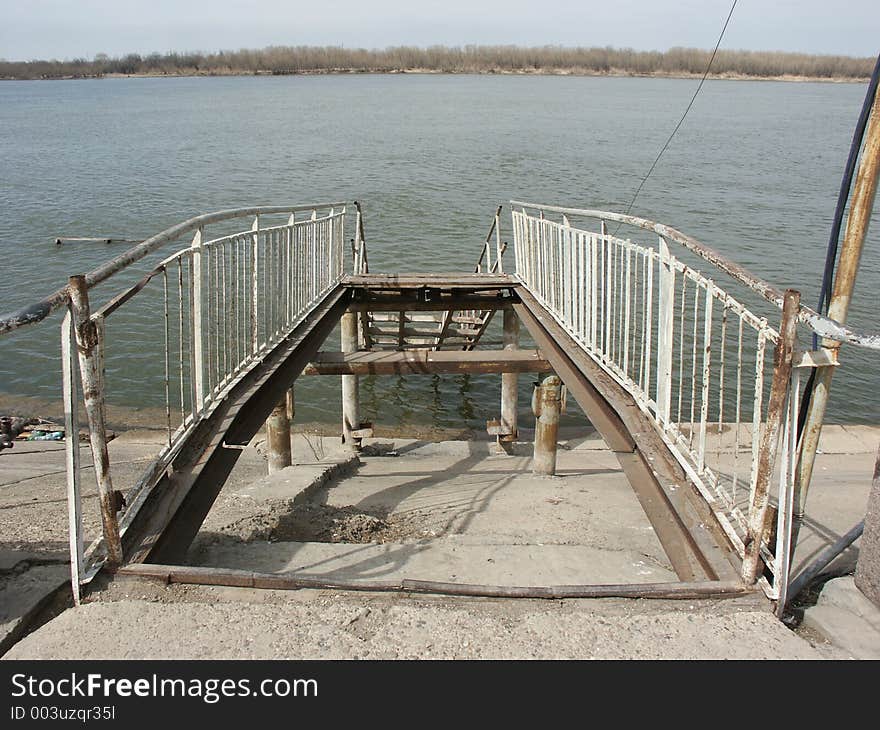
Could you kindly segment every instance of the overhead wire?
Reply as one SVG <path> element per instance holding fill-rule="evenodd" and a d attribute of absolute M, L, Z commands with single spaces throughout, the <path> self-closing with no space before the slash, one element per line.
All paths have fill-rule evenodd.
<path fill-rule="evenodd" d="M 626 209 L 625 214 L 629 214 L 637 198 L 648 179 L 656 167 L 660 159 L 667 149 L 689 113 L 709 74 L 721 43 L 736 7 L 738 0 L 734 0 L 722 28 L 702 77 L 689 103 L 651 165 L 649 169 L 642 179 Z"/>

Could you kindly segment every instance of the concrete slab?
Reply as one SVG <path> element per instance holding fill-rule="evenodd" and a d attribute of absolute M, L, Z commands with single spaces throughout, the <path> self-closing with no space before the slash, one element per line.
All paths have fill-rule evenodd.
<path fill-rule="evenodd" d="M 130 596 L 120 581 L 95 603 L 64 613 L 15 647 L 9 657 L 173 656 L 178 657 L 560 657 L 801 658 L 826 656 L 776 621 L 765 602 L 753 597 L 747 607 L 735 601 L 661 603 L 645 602 L 428 601 L 402 597 L 301 591 L 247 597 L 233 590 L 213 594 L 193 587 L 147 587 L 139 583 Z M 278 569 L 332 570 L 372 576 L 418 569 L 406 577 L 446 579 L 512 584 L 531 570 L 536 582 L 616 582 L 611 572 L 638 582 L 638 570 L 669 571 L 662 551 L 613 455 L 593 433 L 565 441 L 559 453 L 560 478 L 534 478 L 529 471 L 530 444 L 515 444 L 511 456 L 497 455 L 488 441 L 423 446 L 412 440 L 373 439 L 367 444 L 392 448 L 399 456 L 366 456 L 357 475 L 314 493 L 327 507 L 352 505 L 410 523 L 427 534 L 412 532 L 389 544 L 282 543 L 239 546 L 238 558 Z M 47 441 L 20 462 L 22 480 L 6 471 L 8 450 L 0 459 L 0 523 L 11 547 L 35 556 L 67 553 L 62 447 Z M 880 429 L 830 429 L 829 451 L 820 455 L 802 540 L 806 547 L 800 561 L 853 525 L 864 512 L 875 446 L 865 445 Z M 318 462 L 338 454 L 338 441 L 304 434 L 293 445 L 301 476 L 285 475 L 262 493 L 253 487 L 265 474 L 265 461 L 254 447 L 247 448 L 205 526 L 207 534 L 267 505 L 286 505 L 328 468 Z M 121 484 L 137 476 L 156 448 L 155 432 L 121 434 L 110 446 Z M 93 490 L 86 492 L 87 528 L 97 535 L 99 523 Z M 230 543 L 209 544 L 204 555 L 237 556 Z M 96 637 L 108 630 L 124 639 L 110 647 Z"/>
<path fill-rule="evenodd" d="M 70 578 L 69 565 L 63 563 L 28 565 L 19 562 L 19 570 L 0 577 L 0 656 L 4 653 L 20 639 L 33 617 L 46 603 L 58 589 L 68 584 Z"/>
<path fill-rule="evenodd" d="M 559 476 L 553 478 L 532 476 L 529 445 L 519 443 L 510 456 L 488 441 L 425 442 L 411 439 L 372 440 L 351 476 L 312 488 L 326 462 L 289 468 L 226 495 L 211 513 L 190 560 L 193 564 L 274 572 L 302 571 L 309 575 L 366 579 L 401 578 L 508 585 L 675 582 L 676 575 L 613 454 L 590 448 L 565 448 L 559 455 Z M 301 534 L 301 520 L 345 517 L 352 514 L 390 522 L 393 528 L 374 545 L 318 541 Z M 294 507 L 306 501 L 331 509 L 329 516 L 318 512 L 300 515 Z"/>
<path fill-rule="evenodd" d="M 227 659 L 661 659 L 815 659 L 824 656 L 751 601 L 671 602 L 605 600 L 597 601 L 557 601 L 427 598 L 317 591 L 279 592 L 238 589 L 212 590 L 178 586 L 120 585 L 108 599 L 67 611 L 20 642 L 4 657 L 10 659 L 148 659 L 152 658 Z"/>
<path fill-rule="evenodd" d="M 299 576 L 316 576 L 360 580 L 392 580 L 413 579 L 476 584 L 522 586 L 671 582 L 677 581 L 675 573 L 637 551 L 621 549 L 613 551 L 585 545 L 514 545 L 461 535 L 455 535 L 442 538 L 384 544 L 364 544 L 301 542 L 255 543 L 244 545 L 218 544 L 205 549 L 199 565 L 276 573 L 294 572 Z"/>
<path fill-rule="evenodd" d="M 852 577 L 848 576 L 829 581 L 823 588 L 816 605 L 806 610 L 802 624 L 805 628 L 818 632 L 832 644 L 843 649 L 855 658 L 866 659 L 880 659 L 880 609 L 857 588 Z"/>
<path fill-rule="evenodd" d="M 0 655 L 8 648 L 27 627 L 32 617 L 57 590 L 69 585 L 68 519 L 67 515 L 65 453 L 63 442 L 18 442 L 13 449 L 0 451 Z M 142 430 L 121 433 L 109 446 L 114 486 L 123 490 L 132 486 L 163 445 L 164 431 Z M 101 535 L 101 523 L 89 444 L 79 443 L 82 468 L 82 494 L 84 535 L 87 543 Z M 243 453 L 230 481 L 233 487 L 252 482 L 255 477 L 265 473 L 265 462 L 252 448 Z"/>

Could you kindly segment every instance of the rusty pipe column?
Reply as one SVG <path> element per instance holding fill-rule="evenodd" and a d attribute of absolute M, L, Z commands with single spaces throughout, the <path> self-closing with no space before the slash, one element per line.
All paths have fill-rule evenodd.
<path fill-rule="evenodd" d="M 536 418 L 534 449 L 532 470 L 534 474 L 551 476 L 556 474 L 558 424 L 561 408 L 561 381 L 558 376 L 550 375 L 540 385 L 536 385 L 532 400 L 532 408 Z"/>
<path fill-rule="evenodd" d="M 867 127 L 851 203 L 828 311 L 828 317 L 842 324 L 846 322 L 865 240 L 868 230 L 880 172 L 880 94 L 875 94 Z M 819 368 L 816 375 L 804 427 L 795 491 L 795 515 L 799 520 L 803 515 L 817 448 L 827 405 L 834 367 Z M 840 349 L 840 342 L 825 339 L 822 344 L 825 348 Z"/>
<path fill-rule="evenodd" d="M 343 442 L 349 450 L 359 451 L 361 446 L 361 439 L 352 436 L 352 431 L 360 429 L 359 400 L 359 380 L 357 375 L 341 375 L 342 389 Z M 341 349 L 344 353 L 358 351 L 358 314 L 354 312 L 345 312 L 341 318 Z"/>
<path fill-rule="evenodd" d="M 517 373 L 502 373 L 501 378 L 501 425 L 506 434 L 498 437 L 498 440 L 515 441 L 517 436 L 517 425 L 518 377 Z M 503 350 L 517 350 L 519 345 L 519 318 L 512 309 L 504 309 L 503 314 Z"/>
<path fill-rule="evenodd" d="M 288 420 L 290 424 L 289 435 L 291 453 L 292 455 L 294 450 L 293 446 L 294 436 L 293 429 L 293 425 L 295 421 L 295 394 L 294 387 L 291 385 L 286 394 L 286 411 Z"/>
<path fill-rule="evenodd" d="M 286 396 L 275 406 L 266 422 L 267 440 L 268 472 L 271 474 L 291 465 L 291 444 L 290 421 L 288 413 L 288 396 Z"/>

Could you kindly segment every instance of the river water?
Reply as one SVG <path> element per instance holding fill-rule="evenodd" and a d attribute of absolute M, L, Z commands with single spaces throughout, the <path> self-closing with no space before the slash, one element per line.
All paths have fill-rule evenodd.
<path fill-rule="evenodd" d="M 622 211 L 696 88 L 693 80 L 574 77 L 406 75 L 319 76 L 84 80 L 1 83 L 0 97 L 0 311 L 10 311 L 59 287 L 69 274 L 86 271 L 123 249 L 94 242 L 54 246 L 57 235 L 143 238 L 194 214 L 245 205 L 358 199 L 363 202 L 371 271 L 461 271 L 472 267 L 496 206 L 512 199 Z M 733 81 L 709 81 L 633 207 L 633 213 L 671 225 L 710 245 L 780 287 L 795 287 L 815 305 L 829 227 L 847 150 L 865 89 L 864 85 Z M 499 377 L 365 378 L 362 385 L 365 417 L 385 427 L 479 428 L 498 411 Z M 0 402 L 32 409 L 59 398 L 58 317 L 45 324 L 0 339 Z M 833 386 L 829 417 L 837 422 L 880 422 L 880 356 L 846 348 Z M 880 288 L 880 226 L 875 225 L 864 254 L 850 321 L 853 327 L 880 331 L 876 293 Z M 307 422 L 334 423 L 340 410 L 337 380 L 312 377 L 298 386 L 297 418 Z M 130 410 L 160 406 L 162 394 L 140 383 L 132 367 L 110 399 Z M 146 356 L 158 343 L 134 339 L 115 356 Z M 522 377 L 520 407 L 527 414 L 530 378 Z"/>

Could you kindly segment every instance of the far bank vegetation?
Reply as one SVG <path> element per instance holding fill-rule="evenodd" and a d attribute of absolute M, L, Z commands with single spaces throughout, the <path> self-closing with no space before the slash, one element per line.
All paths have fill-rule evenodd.
<path fill-rule="evenodd" d="M 703 74 L 711 53 L 701 49 L 673 48 L 667 51 L 637 51 L 632 49 L 498 46 L 433 47 L 424 48 L 404 46 L 375 50 L 304 46 L 288 47 L 274 46 L 258 50 L 222 51 L 211 53 L 130 54 L 116 58 L 100 54 L 93 59 L 13 61 L 0 61 L 0 78 L 15 79 L 89 78 L 113 75 L 233 75 L 329 73 L 357 72 L 384 73 L 412 71 L 451 73 L 549 73 L 684 76 Z M 775 52 L 721 50 L 712 64 L 712 74 L 720 76 L 767 78 L 792 77 L 851 80 L 868 79 L 874 59 Z"/>

